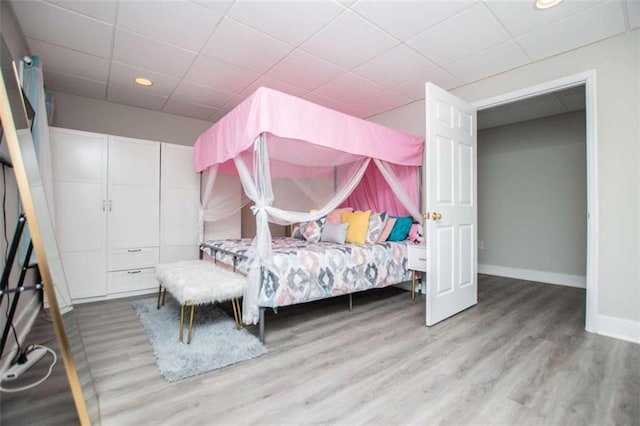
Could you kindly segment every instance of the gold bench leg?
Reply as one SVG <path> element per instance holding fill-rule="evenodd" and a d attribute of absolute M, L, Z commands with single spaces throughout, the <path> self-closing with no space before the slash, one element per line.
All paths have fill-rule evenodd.
<path fill-rule="evenodd" d="M 184 304 L 181 305 L 180 320 L 180 325 L 179 338 L 179 342 L 182 343 L 183 341 L 183 336 L 184 316 Z"/>
<path fill-rule="evenodd" d="M 194 315 L 195 305 L 191 303 L 190 302 L 191 308 L 190 317 L 188 333 L 188 342 L 186 343 L 190 344 L 191 343 L 192 333 L 192 327 Z"/>
<path fill-rule="evenodd" d="M 414 270 L 412 270 L 412 278 L 411 295 L 411 299 L 412 301 L 415 300 L 415 296 L 416 278 L 416 271 Z"/>
<path fill-rule="evenodd" d="M 160 309 L 160 303 L 162 291 L 162 286 L 163 285 L 159 284 L 158 296 L 157 301 L 157 309 Z"/>
<path fill-rule="evenodd" d="M 236 328 L 238 329 L 242 329 L 243 327 L 242 316 L 242 312 L 241 307 L 237 298 L 232 298 L 231 301 L 234 313 L 234 319 L 236 324 Z"/>

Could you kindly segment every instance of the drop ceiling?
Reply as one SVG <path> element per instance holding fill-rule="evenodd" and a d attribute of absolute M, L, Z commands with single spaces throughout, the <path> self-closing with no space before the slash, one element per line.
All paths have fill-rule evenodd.
<path fill-rule="evenodd" d="M 532 0 L 465 0 L 429 1 L 410 0 L 222 1 L 14 0 L 10 1 L 32 54 L 40 56 L 47 89 L 215 122 L 261 85 L 266 86 L 360 117 L 374 115 L 424 98 L 424 82 L 431 81 L 447 90 L 640 27 L 640 3 L 636 0 L 565 0 L 553 9 L 535 10 Z M 140 87 L 132 81 L 140 75 L 155 82 L 151 87 Z"/>
<path fill-rule="evenodd" d="M 480 130 L 522 122 L 566 113 L 584 110 L 586 106 L 585 91 L 584 85 L 573 87 L 537 96 L 531 97 L 518 101 L 478 111 L 477 123 Z"/>

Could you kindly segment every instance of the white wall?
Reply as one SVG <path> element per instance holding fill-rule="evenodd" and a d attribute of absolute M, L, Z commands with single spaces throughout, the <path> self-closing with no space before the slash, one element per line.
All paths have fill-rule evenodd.
<path fill-rule="evenodd" d="M 7 237 L 10 245 L 17 222 L 20 203 L 16 182 L 13 169 L 7 167 L 4 171 L 4 176 L 0 172 L 0 197 L 6 194 L 5 214 L 0 219 L 5 223 L 0 225 L 3 230 L 6 223 Z M 13 58 L 16 59 L 28 54 L 28 49 L 12 9 L 4 1 L 0 1 L 0 31 Z M 31 291 L 22 293 L 13 322 L 22 345 L 25 337 L 37 312 L 39 301 L 36 293 Z M 12 332 L 8 338 L 6 347 L 3 354 L 4 358 L 0 362 L 0 371 L 4 371 L 13 356 L 5 356 L 15 352 L 15 340 Z M 4 329 L 6 321 L 5 313 L 9 303 L 9 298 L 3 296 L 0 302 L 0 328 Z M 9 283 L 10 287 L 15 287 L 19 273 L 19 266 L 17 260 L 13 267 Z M 6 250 L 4 237 L 0 235 L 0 268 L 4 268 Z M 31 285 L 36 281 L 31 270 L 25 281 L 25 285 Z"/>
<path fill-rule="evenodd" d="M 8 4 L 8 2 L 0 1 L 0 30 L 4 39 L 7 44 L 11 55 L 14 59 L 21 58 L 26 55 L 30 54 L 28 47 L 21 29 L 18 24 L 12 8 Z"/>
<path fill-rule="evenodd" d="M 640 112 L 640 69 L 639 65 L 640 49 L 640 29 L 626 33 L 457 88 L 452 93 L 470 102 L 486 99 L 595 68 L 597 75 L 597 100 L 598 158 L 597 162 L 599 197 L 597 201 L 600 213 L 598 222 L 599 232 L 597 271 L 598 289 L 598 314 L 629 325 L 629 329 L 638 330 L 640 319 L 640 240 L 640 166 L 639 130 Z M 415 134 L 424 136 L 424 130 L 418 132 L 425 123 L 423 102 L 417 102 L 390 112 L 374 117 L 370 120 Z"/>
<path fill-rule="evenodd" d="M 54 100 L 54 114 L 52 126 L 120 136 L 152 140 L 177 144 L 192 146 L 199 135 L 209 128 L 213 123 L 151 110 L 58 92 L 53 92 Z"/>
<path fill-rule="evenodd" d="M 478 240 L 482 241 L 484 248 L 478 251 L 479 270 L 518 277 L 527 277 L 529 271 L 540 271 L 546 274 L 531 274 L 531 279 L 546 282 L 543 276 L 554 277 L 556 283 L 584 286 L 586 270 L 587 193 L 585 110 L 478 131 Z"/>

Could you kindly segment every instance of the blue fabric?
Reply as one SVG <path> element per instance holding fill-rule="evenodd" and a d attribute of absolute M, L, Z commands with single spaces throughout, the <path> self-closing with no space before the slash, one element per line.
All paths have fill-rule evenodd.
<path fill-rule="evenodd" d="M 402 241 L 406 239 L 410 230 L 413 220 L 412 216 L 405 216 L 401 217 L 395 217 L 396 221 L 388 238 L 387 241 Z"/>

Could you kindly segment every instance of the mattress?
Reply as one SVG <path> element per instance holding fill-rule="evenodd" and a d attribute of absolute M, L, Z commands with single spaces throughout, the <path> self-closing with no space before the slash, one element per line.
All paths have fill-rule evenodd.
<path fill-rule="evenodd" d="M 376 288 L 380 288 L 410 280 L 410 272 L 407 268 L 407 241 L 373 244 L 343 244 L 324 242 L 313 243 L 293 238 L 276 238 L 272 240 L 273 255 L 270 261 L 263 267 L 261 288 L 259 294 L 258 305 L 264 307 L 274 307 L 291 305 Z M 246 274 L 252 256 L 252 239 L 227 239 L 206 241 L 201 246 L 201 250 L 218 261 L 231 265 L 235 263 L 236 271 Z"/>

